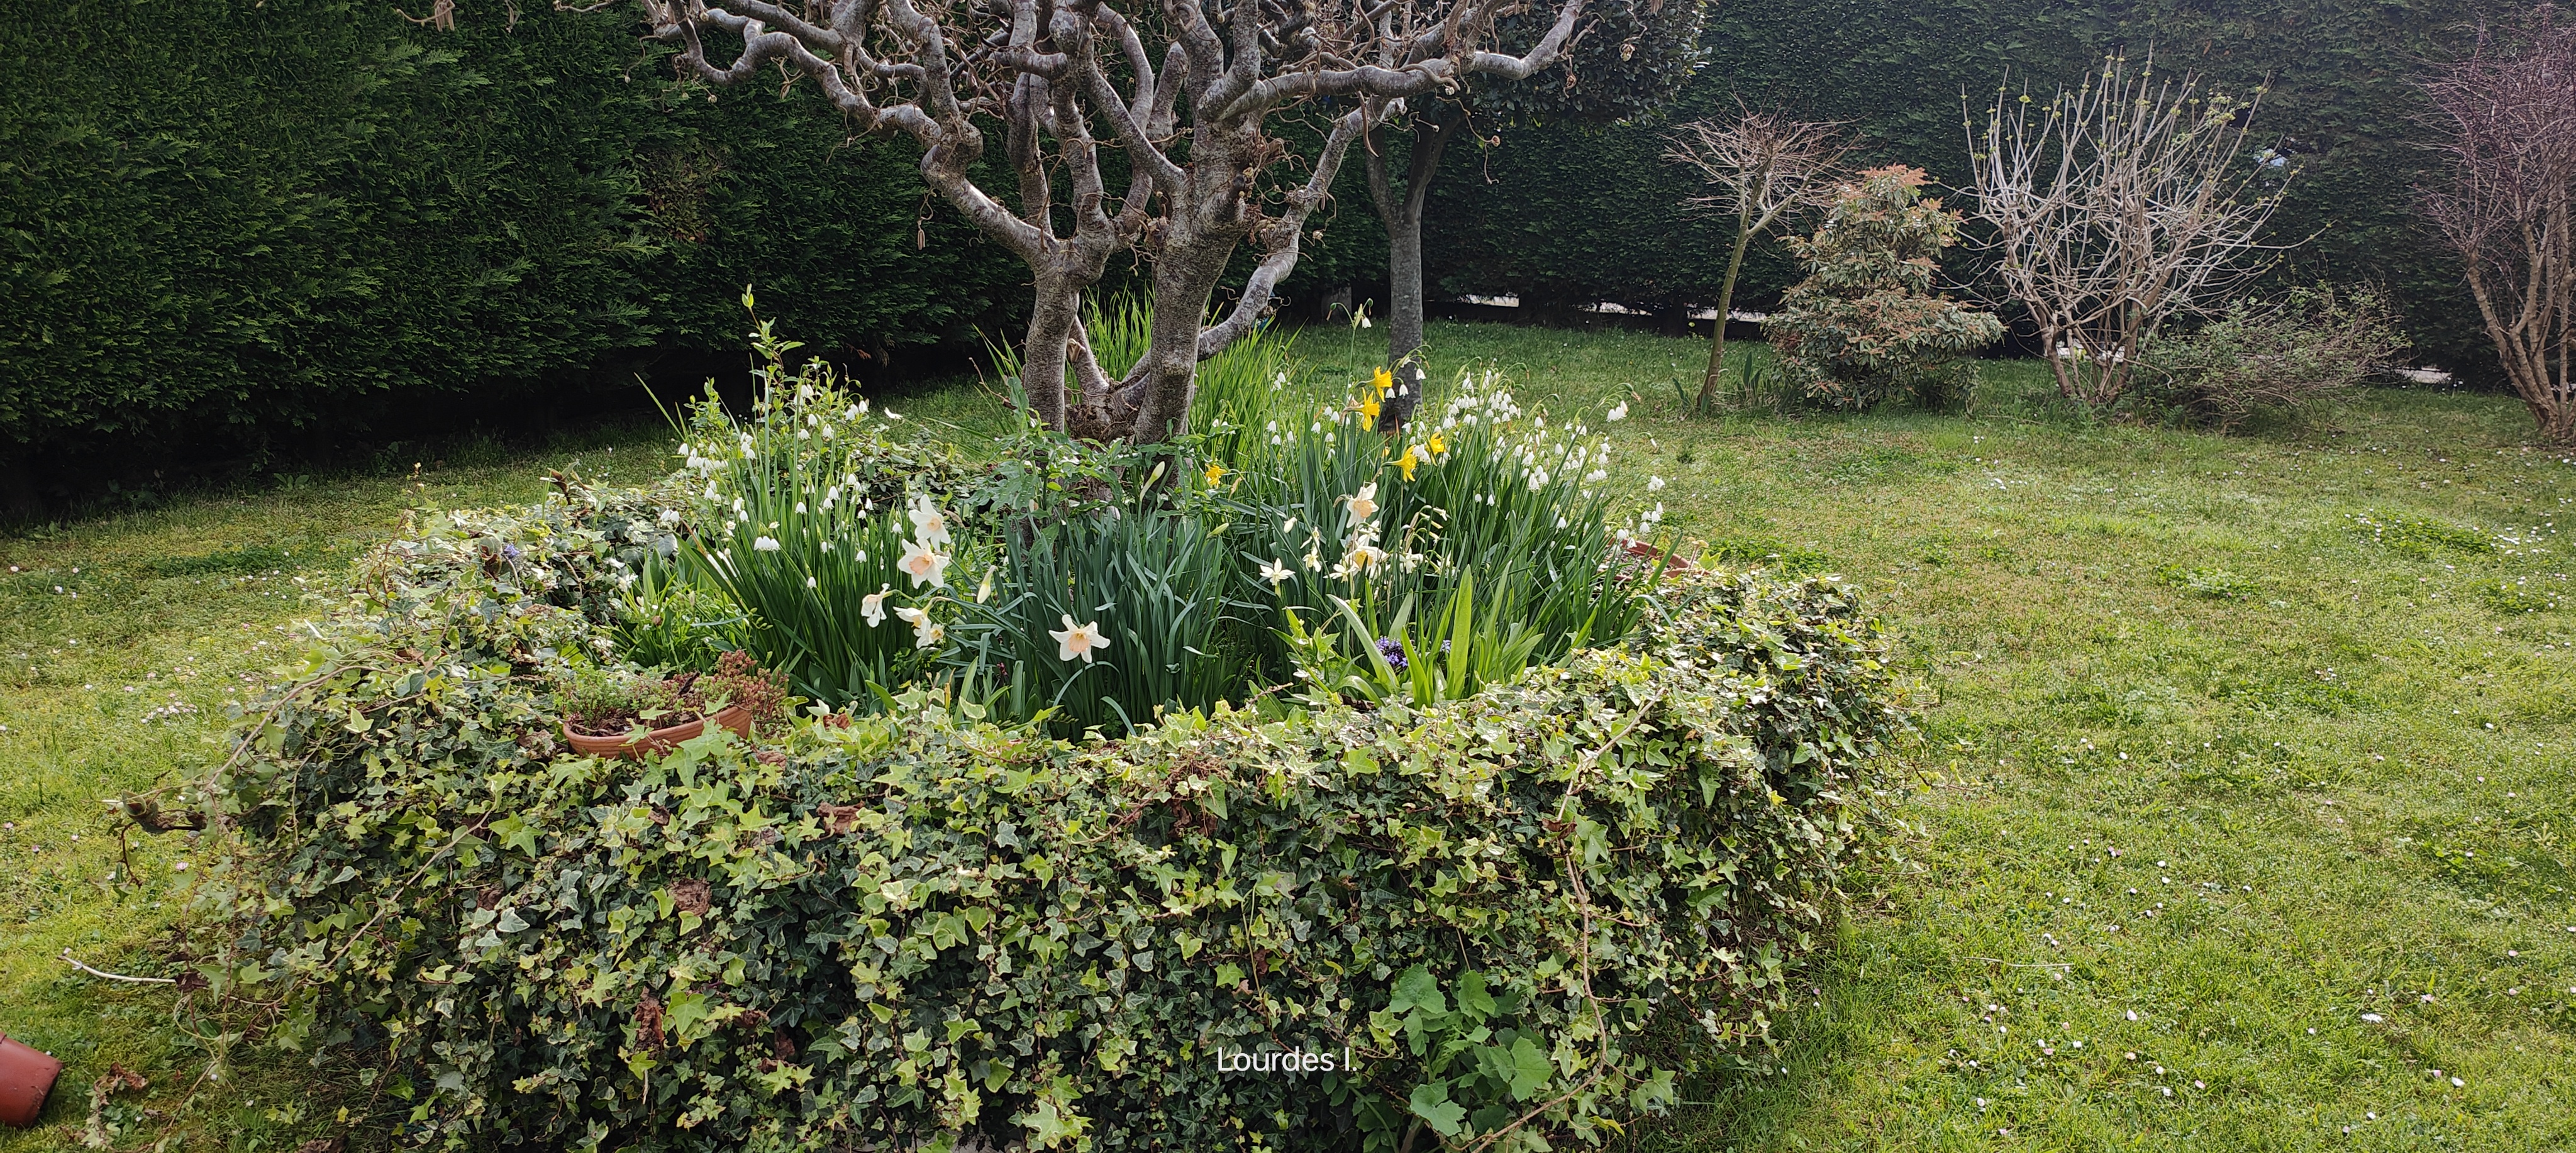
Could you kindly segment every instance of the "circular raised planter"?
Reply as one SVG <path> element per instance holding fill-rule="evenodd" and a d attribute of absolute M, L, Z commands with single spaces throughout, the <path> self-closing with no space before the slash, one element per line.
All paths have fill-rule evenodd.
<path fill-rule="evenodd" d="M 647 752 L 661 752 L 702 734 L 709 720 L 744 737 L 750 736 L 752 717 L 748 709 L 738 705 L 728 707 L 715 714 L 641 734 L 630 733 L 614 736 L 595 736 L 574 732 L 567 723 L 562 726 L 564 734 L 575 750 L 584 754 L 603 757 L 636 758 Z"/>
<path fill-rule="evenodd" d="M 23 1129 L 35 1125 L 46 1100 L 62 1069 L 60 1061 L 22 1042 L 0 1035 L 0 1123 Z"/>

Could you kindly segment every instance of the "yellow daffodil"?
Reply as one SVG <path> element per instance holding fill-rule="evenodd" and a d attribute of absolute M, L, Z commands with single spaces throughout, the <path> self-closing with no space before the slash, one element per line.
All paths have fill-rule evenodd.
<path fill-rule="evenodd" d="M 1221 463 L 1211 462 L 1204 471 L 1204 477 L 1207 484 L 1211 487 L 1217 486 L 1228 471 Z"/>
<path fill-rule="evenodd" d="M 1373 378 L 1373 384 L 1377 393 L 1382 396 L 1392 391 L 1394 386 L 1393 378 L 1390 371 L 1384 368 L 1380 368 L 1375 371 Z"/>
<path fill-rule="evenodd" d="M 1378 400 L 1373 398 L 1362 401 L 1353 407 L 1366 419 L 1373 421 L 1378 417 L 1381 407 Z"/>
<path fill-rule="evenodd" d="M 1407 482 L 1413 479 L 1415 469 L 1419 463 L 1415 450 L 1412 446 L 1408 446 L 1403 455 L 1394 460 L 1394 465 Z"/>
<path fill-rule="evenodd" d="M 1429 454 L 1434 456 L 1445 454 L 1447 447 L 1444 439 L 1435 430 L 1427 439 L 1427 447 Z"/>

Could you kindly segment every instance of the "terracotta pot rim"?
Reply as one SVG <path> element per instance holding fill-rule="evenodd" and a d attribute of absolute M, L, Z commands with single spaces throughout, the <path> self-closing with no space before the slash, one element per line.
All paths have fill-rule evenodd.
<path fill-rule="evenodd" d="M 648 750 L 663 751 L 702 734 L 709 721 L 747 736 L 750 719 L 748 709 L 744 705 L 736 704 L 688 721 L 638 734 L 629 733 L 617 736 L 597 736 L 575 732 L 567 721 L 558 723 L 564 735 L 577 751 L 592 755 L 635 757 Z"/>

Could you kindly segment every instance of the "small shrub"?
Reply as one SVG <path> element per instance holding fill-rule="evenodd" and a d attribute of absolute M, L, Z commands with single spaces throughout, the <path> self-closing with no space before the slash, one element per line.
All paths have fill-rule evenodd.
<path fill-rule="evenodd" d="M 2275 301 L 2237 300 L 2223 314 L 2190 334 L 2157 337 L 2143 350 L 2136 393 L 2149 412 L 2174 421 L 2229 432 L 2257 414 L 2290 412 L 2361 383 L 2394 367 L 2407 342 L 2397 328 L 2394 310 L 2383 294 L 2367 289 L 2343 291 L 2323 288 L 2295 290 Z"/>
<path fill-rule="evenodd" d="M 1919 169 L 1899 166 L 1862 172 L 1858 182 L 1841 188 L 1826 222 L 1811 238 L 1788 241 L 1808 276 L 1787 290 L 1780 310 L 1765 321 L 1765 330 L 1792 388 L 1807 402 L 1830 408 L 1863 409 L 1907 396 L 1929 407 L 1964 407 L 1974 394 L 1975 366 L 1962 355 L 1994 343 L 2004 335 L 2000 319 L 1934 292 L 1940 251 L 1957 243 L 1960 216 L 1919 192 L 1928 179 Z"/>

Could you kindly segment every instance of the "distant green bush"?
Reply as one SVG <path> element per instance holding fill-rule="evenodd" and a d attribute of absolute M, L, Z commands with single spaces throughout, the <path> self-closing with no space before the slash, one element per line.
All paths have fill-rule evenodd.
<path fill-rule="evenodd" d="M 1763 323 L 1790 387 L 1807 403 L 1833 408 L 1864 409 L 1901 397 L 1935 408 L 1965 407 L 1973 397 L 1976 366 L 1964 357 L 2003 338 L 2003 325 L 1994 314 L 1968 308 L 1936 290 L 1942 251 L 1957 243 L 1961 215 L 1920 194 L 1928 178 L 1921 170 L 1899 167 L 1867 171 L 1840 189 L 1824 224 L 1809 238 L 1788 241 L 1808 275 L 1784 293 L 1781 309 Z"/>
<path fill-rule="evenodd" d="M 351 601 L 318 632 L 303 667 L 243 722 L 244 749 L 216 783 L 238 852 L 206 889 L 233 942 L 202 967 L 221 989 L 280 1006 L 266 1036 L 301 1048 L 356 1049 L 384 1076 L 386 1124 L 424 1145 L 753 1150 L 902 1145 L 963 1133 L 1034 1148 L 1417 1149 L 1507 1134 L 1503 1149 L 1596 1142 L 1676 1100 L 1676 1077 L 1714 1054 L 1764 1042 L 1799 957 L 1820 943 L 1881 804 L 1870 760 L 1904 725 L 1883 634 L 1838 583 L 1692 574 L 1672 579 L 1637 637 L 1447 704 L 1185 712 L 1121 741 L 1069 741 L 975 719 L 976 707 L 919 689 L 874 716 L 810 715 L 754 747 L 718 733 L 643 763 L 562 756 L 542 669 L 598 643 L 615 618 L 623 575 L 655 548 L 667 496 L 576 487 L 532 509 L 435 517 L 361 560 Z M 1286 1049 L 1334 1056 L 1330 1073 L 1223 1073 L 1218 1062 Z"/>
<path fill-rule="evenodd" d="M 2229 431 L 2261 413 L 2291 413 L 2389 371 L 2407 346 L 2384 295 L 2368 289 L 2338 291 L 2330 288 L 2299 288 L 2270 301 L 2247 299 L 2232 302 L 2225 313 L 2188 332 L 2157 335 L 2144 349 L 2136 378 L 2137 399 L 2150 417 Z"/>

